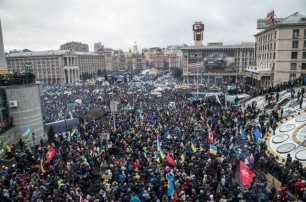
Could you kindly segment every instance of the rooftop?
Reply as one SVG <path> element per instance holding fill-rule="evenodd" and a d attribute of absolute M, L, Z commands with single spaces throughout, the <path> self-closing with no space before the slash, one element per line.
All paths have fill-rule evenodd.
<path fill-rule="evenodd" d="M 38 51 L 26 52 L 10 53 L 5 56 L 8 57 L 29 57 L 46 56 L 52 56 L 59 55 L 57 56 L 62 55 L 69 54 L 70 52 L 70 50 L 48 50 L 46 51 Z"/>

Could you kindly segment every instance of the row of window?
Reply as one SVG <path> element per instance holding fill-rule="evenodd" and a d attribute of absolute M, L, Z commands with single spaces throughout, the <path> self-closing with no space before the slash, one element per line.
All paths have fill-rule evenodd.
<path fill-rule="evenodd" d="M 258 51 L 271 51 L 276 49 L 276 42 L 274 42 L 274 47 L 272 43 L 269 43 L 261 45 L 258 46 Z"/>
<path fill-rule="evenodd" d="M 292 42 L 292 48 L 299 48 L 299 41 L 297 40 L 293 41 Z M 306 49 L 306 40 L 304 40 L 303 49 Z"/>
<path fill-rule="evenodd" d="M 297 63 L 291 63 L 290 66 L 290 70 L 297 70 Z M 302 63 L 301 66 L 301 70 L 306 70 L 306 63 Z"/>
<path fill-rule="evenodd" d="M 291 59 L 298 59 L 298 52 L 291 52 Z M 302 59 L 306 59 L 306 52 L 303 52 L 302 55 Z"/>
<path fill-rule="evenodd" d="M 300 29 L 294 29 L 293 32 L 292 38 L 294 39 L 298 39 L 300 36 Z M 304 38 L 306 38 L 306 29 L 302 30 L 304 31 Z"/>
<path fill-rule="evenodd" d="M 275 31 L 273 36 L 273 33 L 269 33 L 264 35 L 264 36 L 259 37 L 258 42 L 258 44 L 262 44 L 266 43 L 271 42 L 275 39 L 276 39 L 277 35 L 277 31 Z"/>

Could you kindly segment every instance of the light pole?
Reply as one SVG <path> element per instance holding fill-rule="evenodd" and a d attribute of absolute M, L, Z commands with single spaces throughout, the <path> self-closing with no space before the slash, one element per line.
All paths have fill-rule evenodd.
<path fill-rule="evenodd" d="M 199 56 L 197 53 L 195 56 L 197 60 L 196 67 L 197 65 L 197 98 L 199 93 L 198 83 L 198 79 L 199 69 L 199 64 L 198 66 L 199 60 Z"/>

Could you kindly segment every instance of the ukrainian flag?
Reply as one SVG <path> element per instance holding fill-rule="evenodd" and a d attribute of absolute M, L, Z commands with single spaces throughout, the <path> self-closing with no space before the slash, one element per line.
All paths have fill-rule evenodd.
<path fill-rule="evenodd" d="M 167 173 L 166 177 L 167 177 L 168 182 L 168 186 L 167 195 L 171 197 L 173 196 L 174 192 L 174 185 L 173 180 L 174 182 L 174 177 L 171 173 Z"/>
<path fill-rule="evenodd" d="M 165 159 L 165 154 L 162 148 L 161 147 L 160 142 L 157 136 L 157 149 L 162 159 Z"/>
<path fill-rule="evenodd" d="M 23 133 L 22 135 L 25 140 L 29 140 L 28 139 L 31 135 L 32 134 L 29 126 L 27 124 L 24 128 Z"/>
<path fill-rule="evenodd" d="M 167 130 L 163 137 L 168 139 L 172 138 L 171 137 L 169 130 Z"/>
<path fill-rule="evenodd" d="M 216 155 L 217 153 L 217 146 L 215 146 L 211 144 L 210 145 L 210 153 Z"/>
<path fill-rule="evenodd" d="M 155 160 L 159 165 L 160 163 L 160 159 L 159 158 L 158 151 L 155 151 L 154 153 L 155 157 L 154 155 Z"/>
<path fill-rule="evenodd" d="M 71 140 L 71 139 L 76 131 L 74 130 L 71 132 L 70 133 L 67 138 L 67 141 L 70 142 Z"/>
<path fill-rule="evenodd" d="M 150 155 L 148 153 L 144 152 L 144 156 L 149 162 L 150 160 Z"/>
<path fill-rule="evenodd" d="M 184 164 L 183 163 L 185 162 L 186 156 L 186 152 L 182 152 L 184 153 L 180 156 L 181 161 L 180 159 L 180 163 Z"/>
<path fill-rule="evenodd" d="M 191 148 L 193 152 L 196 152 L 197 150 L 196 145 L 193 139 L 191 141 L 190 139 Z"/>

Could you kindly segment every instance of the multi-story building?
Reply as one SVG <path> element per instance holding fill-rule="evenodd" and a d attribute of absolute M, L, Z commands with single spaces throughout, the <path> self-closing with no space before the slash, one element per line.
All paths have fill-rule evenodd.
<path fill-rule="evenodd" d="M 96 52 L 99 54 L 103 56 L 104 57 L 105 69 L 107 72 L 112 71 L 112 62 L 113 64 L 112 55 L 112 49 L 108 48 L 104 48 L 100 49 Z"/>
<path fill-rule="evenodd" d="M 73 42 L 68 42 L 64 44 L 60 45 L 60 50 L 70 50 L 74 52 L 89 52 L 89 48 L 88 44 L 84 44 L 80 42 L 76 42 L 72 41 Z"/>
<path fill-rule="evenodd" d="M 49 84 L 56 83 L 70 83 L 79 80 L 79 74 L 78 59 L 77 55 L 69 50 L 57 50 L 53 51 L 42 51 L 30 52 L 12 53 L 7 55 L 6 57 L 8 68 L 12 73 L 17 72 L 21 72 L 25 70 L 25 69 L 29 69 L 36 74 L 36 80 L 45 83 Z"/>
<path fill-rule="evenodd" d="M 84 74 L 88 74 L 92 76 L 93 76 L 97 75 L 98 71 L 102 72 L 106 69 L 105 66 L 105 61 L 104 56 L 101 55 L 97 53 L 87 52 L 75 52 L 76 56 L 77 55 L 79 70 L 80 74 L 80 78 L 84 78 Z"/>
<path fill-rule="evenodd" d="M 209 44 L 206 46 L 190 46 L 182 47 L 181 49 L 183 52 L 183 76 L 184 82 L 190 83 L 188 82 L 209 83 L 236 83 L 245 81 L 244 76 L 245 67 L 254 65 L 255 47 L 254 43 L 249 42 L 247 43 L 242 43 L 239 45 L 224 45 L 221 43 L 217 43 Z"/>
<path fill-rule="evenodd" d="M 36 80 L 46 84 L 61 83 L 71 83 L 75 82 L 79 80 L 81 75 L 88 74 L 92 76 L 97 74 L 98 70 L 103 71 L 105 70 L 105 62 L 104 57 L 97 53 L 81 52 L 73 52 L 69 50 L 56 50 L 54 51 L 46 51 L 28 52 L 12 53 L 7 55 L 6 57 L 8 68 L 11 72 L 21 72 L 27 69 L 29 69 L 36 74 Z"/>
<path fill-rule="evenodd" d="M 296 78 L 305 77 L 306 75 L 306 16 L 302 15 L 297 12 L 285 18 L 281 18 L 277 20 L 274 20 L 274 24 L 268 25 L 265 29 L 254 35 L 256 39 L 256 66 L 251 66 L 246 69 L 249 84 L 259 88 L 267 87 L 280 82 L 287 82 Z"/>
<path fill-rule="evenodd" d="M 204 24 L 201 22 L 195 22 L 193 25 L 193 30 L 194 46 L 183 46 L 181 49 L 183 53 L 183 76 L 184 82 L 203 83 L 211 84 L 212 83 L 236 83 L 245 81 L 244 76 L 246 66 L 251 66 L 255 64 L 254 57 L 255 59 L 255 43 L 249 42 L 245 42 L 238 45 L 225 45 L 221 42 L 213 43 L 208 43 L 207 45 L 203 45 L 202 41 L 203 41 Z"/>
<path fill-rule="evenodd" d="M 104 49 L 104 47 L 101 42 L 96 42 L 98 43 L 94 43 L 94 52 L 98 52 L 98 50 L 103 49 Z"/>
<path fill-rule="evenodd" d="M 157 69 L 163 69 L 165 68 L 164 59 L 165 55 L 163 54 L 163 50 L 161 48 L 157 47 L 153 47 L 146 50 L 145 50 L 144 54 L 144 58 L 148 67 L 153 67 Z"/>
<path fill-rule="evenodd" d="M 182 69 L 182 65 L 183 53 L 180 46 L 167 46 L 167 48 L 163 50 L 164 58 L 164 64 L 165 68 L 169 68 L 169 70 L 173 69 L 174 68 L 178 68 Z"/>

